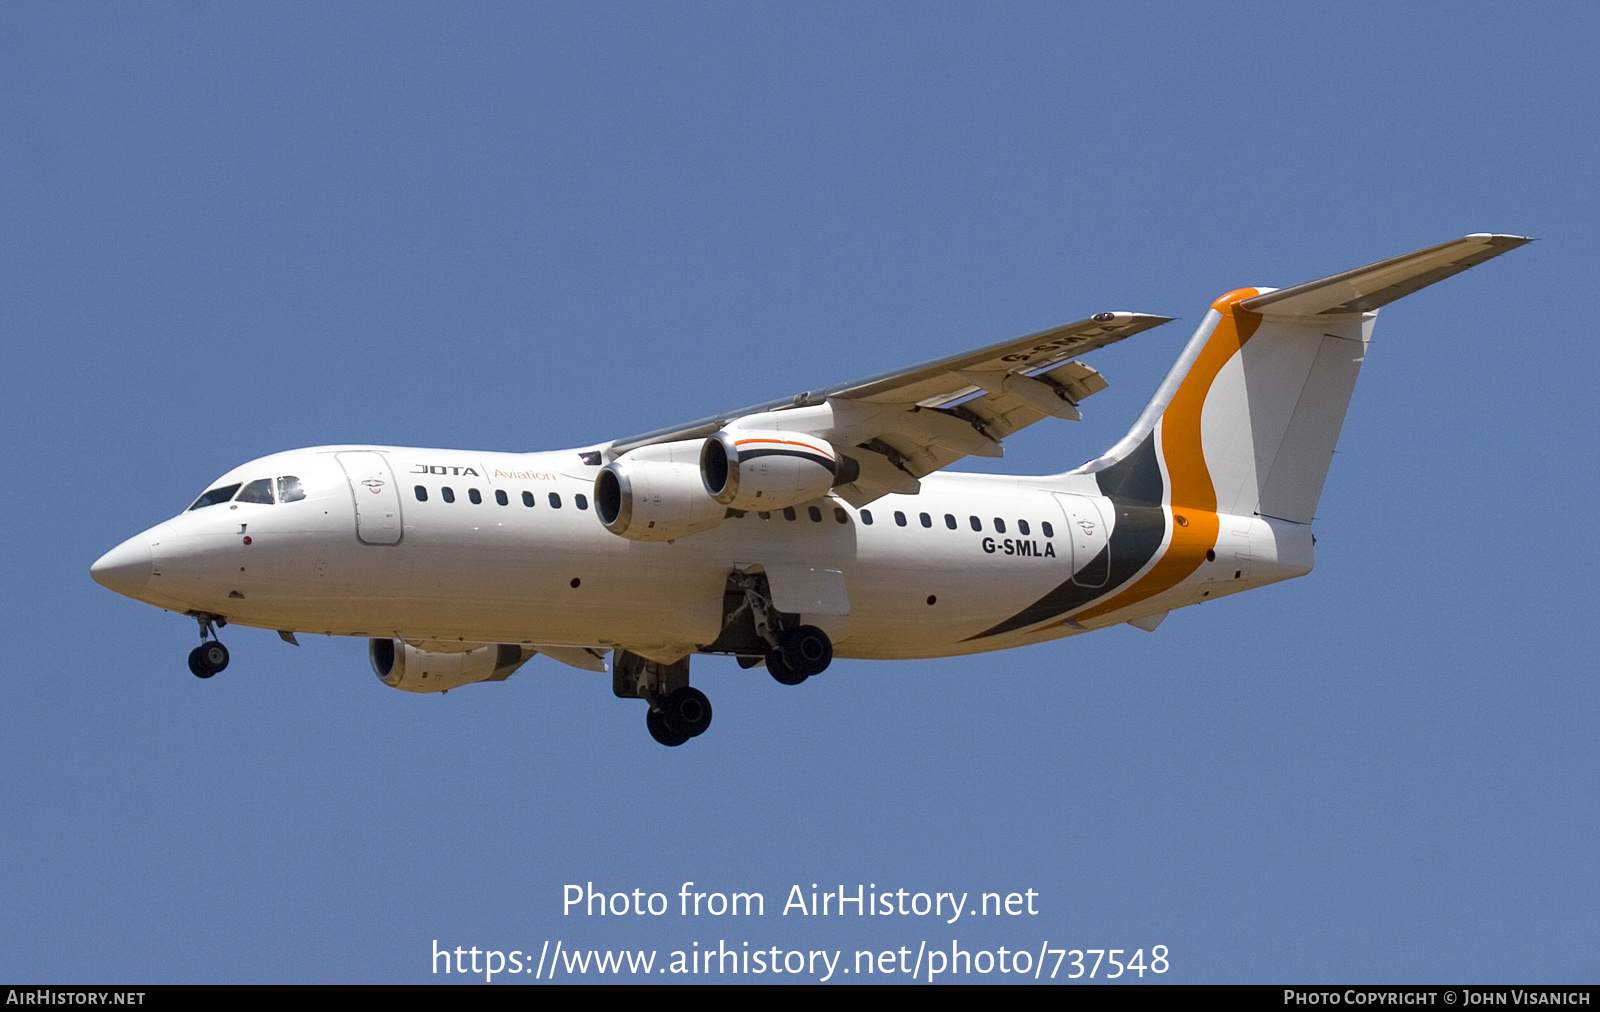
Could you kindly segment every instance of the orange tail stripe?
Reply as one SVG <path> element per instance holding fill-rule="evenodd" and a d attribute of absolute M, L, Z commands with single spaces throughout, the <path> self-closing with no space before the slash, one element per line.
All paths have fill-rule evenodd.
<path fill-rule="evenodd" d="M 1215 490 L 1204 457 L 1201 435 L 1201 414 L 1208 394 L 1219 372 L 1253 335 L 1262 321 L 1261 315 L 1238 309 L 1236 303 L 1259 293 L 1257 289 L 1247 288 L 1228 293 L 1212 304 L 1223 316 L 1160 419 L 1161 448 L 1167 471 L 1168 499 L 1173 515 L 1170 541 L 1161 558 L 1143 577 L 1113 597 L 1073 617 L 1077 621 L 1117 611 L 1171 589 L 1198 569 L 1207 551 L 1215 547 L 1220 527 Z"/>

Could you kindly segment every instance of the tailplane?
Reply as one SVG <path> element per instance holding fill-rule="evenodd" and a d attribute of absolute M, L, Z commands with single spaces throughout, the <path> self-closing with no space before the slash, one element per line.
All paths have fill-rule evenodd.
<path fill-rule="evenodd" d="M 1118 497 L 1209 512 L 1264 516 L 1304 524 L 1312 520 L 1379 307 L 1531 241 L 1519 236 L 1476 234 L 1284 290 L 1243 288 L 1217 298 L 1173 368 L 1128 435 L 1104 455 L 1078 468 L 1078 473 L 1095 473 L 1102 491 Z"/>

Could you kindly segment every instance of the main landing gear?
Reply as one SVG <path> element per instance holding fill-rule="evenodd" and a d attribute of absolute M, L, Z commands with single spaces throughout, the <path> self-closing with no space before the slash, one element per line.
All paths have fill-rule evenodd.
<path fill-rule="evenodd" d="M 732 625 L 748 613 L 756 637 L 763 648 L 763 658 L 771 676 L 783 685 L 797 685 L 826 669 L 832 661 L 832 642 L 822 629 L 809 625 L 787 626 L 784 617 L 773 604 L 763 574 L 733 573 L 729 584 L 743 591 L 745 601 L 726 619 L 725 628 Z M 749 667 L 758 662 L 754 657 L 741 656 L 740 665 Z"/>
<path fill-rule="evenodd" d="M 675 746 L 701 734 L 709 727 L 712 715 L 711 703 L 702 691 L 685 685 L 661 700 L 659 706 L 652 706 L 647 713 L 647 728 L 654 739 L 663 745 Z"/>
<path fill-rule="evenodd" d="M 712 721 L 712 706 L 705 694 L 689 685 L 689 658 L 669 664 L 653 661 L 625 650 L 617 650 L 613 665 L 613 692 L 620 698 L 643 698 L 649 705 L 646 722 L 648 731 L 655 740 L 664 745 L 677 746 L 705 732 Z"/>
<path fill-rule="evenodd" d="M 189 653 L 188 667 L 197 678 L 208 678 L 227 668 L 229 661 L 229 651 L 216 637 L 215 628 L 225 626 L 226 619 L 218 615 L 201 612 L 190 612 L 199 624 L 201 644 Z"/>
<path fill-rule="evenodd" d="M 802 625 L 787 630 L 779 637 L 780 646 L 766 653 L 766 666 L 774 679 L 784 685 L 798 685 L 811 676 L 820 673 L 828 667 L 832 658 L 832 643 L 824 631 L 814 626 Z"/>
<path fill-rule="evenodd" d="M 702 653 L 734 655 L 743 669 L 765 664 L 773 678 L 784 685 L 796 685 L 828 668 L 834 651 L 828 633 L 815 626 L 798 624 L 798 615 L 781 613 L 773 602 L 766 574 L 735 571 L 730 573 L 724 595 L 724 619 L 717 640 L 699 648 Z M 612 669 L 614 694 L 619 697 L 644 699 L 648 704 L 646 723 L 650 735 L 661 744 L 674 748 L 705 732 L 712 721 L 712 705 L 704 693 L 689 685 L 689 657 L 669 663 L 653 660 L 624 649 L 616 649 Z"/>

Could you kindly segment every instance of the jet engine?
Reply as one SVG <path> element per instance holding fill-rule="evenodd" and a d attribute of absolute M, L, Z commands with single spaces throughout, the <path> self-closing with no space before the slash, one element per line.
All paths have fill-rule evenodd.
<path fill-rule="evenodd" d="M 638 541 L 668 541 L 717 526 L 726 515 L 725 506 L 708 496 L 698 468 L 702 440 L 688 440 L 643 446 L 604 467 L 595 480 L 594 495 L 597 515 L 608 531 Z"/>
<path fill-rule="evenodd" d="M 835 484 L 855 478 L 843 472 L 856 470 L 855 461 L 840 455 L 829 442 L 807 434 L 778 430 L 723 429 L 704 440 L 698 467 L 705 490 L 721 505 L 740 510 L 774 510 L 810 501 L 827 493 Z"/>
<path fill-rule="evenodd" d="M 385 684 L 404 691 L 423 693 L 446 691 L 467 683 L 506 679 L 535 654 L 534 650 L 511 644 L 490 644 L 460 651 L 440 652 L 423 650 L 402 640 L 372 637 L 369 641 L 369 654 L 374 671 Z"/>

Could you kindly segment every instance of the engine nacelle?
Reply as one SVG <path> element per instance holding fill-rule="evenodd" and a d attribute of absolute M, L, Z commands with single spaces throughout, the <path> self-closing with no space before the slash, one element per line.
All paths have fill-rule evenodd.
<path fill-rule="evenodd" d="M 460 651 L 440 652 L 422 650 L 402 640 L 373 638 L 369 642 L 369 654 L 374 671 L 385 684 L 404 691 L 423 693 L 446 691 L 468 683 L 505 679 L 534 655 L 534 650 L 511 644 L 491 644 Z"/>
<path fill-rule="evenodd" d="M 704 440 L 698 469 L 705 489 L 716 502 L 738 510 L 775 510 L 810 501 L 826 494 L 841 478 L 841 472 L 854 462 L 840 456 L 829 442 L 810 435 L 779 430 L 754 431 L 734 428 L 721 430 Z"/>
<path fill-rule="evenodd" d="M 641 541 L 667 541 L 718 526 L 726 515 L 725 507 L 707 495 L 698 467 L 702 441 L 691 440 L 643 446 L 604 467 L 596 478 L 594 490 L 596 512 L 603 525 L 614 534 Z"/>

